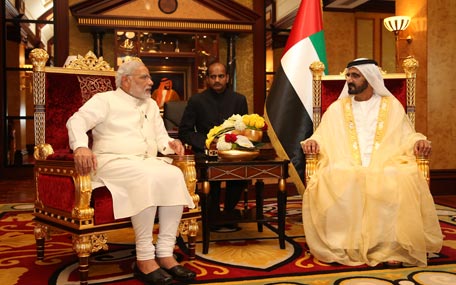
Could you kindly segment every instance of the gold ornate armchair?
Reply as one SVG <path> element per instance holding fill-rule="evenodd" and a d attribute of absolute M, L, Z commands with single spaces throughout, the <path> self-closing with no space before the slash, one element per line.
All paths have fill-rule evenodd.
<path fill-rule="evenodd" d="M 322 116 L 331 103 L 338 99 L 345 82 L 345 78 L 343 74 L 337 75 L 323 75 L 325 67 L 322 62 L 314 62 L 309 67 L 313 76 L 312 88 L 313 116 L 313 129 L 315 131 L 319 124 Z M 419 65 L 417 60 L 412 57 L 408 57 L 403 62 L 402 66 L 405 72 L 388 74 L 382 71 L 382 74 L 384 79 L 385 85 L 391 92 L 402 104 L 413 126 L 415 125 L 415 98 L 416 76 L 416 71 Z M 318 155 L 313 155 L 306 154 L 305 180 L 307 185 L 311 177 L 315 173 L 318 160 Z M 417 157 L 417 165 L 429 184 L 430 174 L 428 157 Z"/>
<path fill-rule="evenodd" d="M 111 194 L 106 187 L 92 189 L 90 177 L 78 175 L 75 170 L 72 152 L 69 148 L 67 132 L 65 125 L 68 118 L 86 101 L 96 93 L 115 89 L 115 73 L 107 63 L 90 52 L 84 57 L 80 56 L 66 68 L 45 67 L 49 55 L 42 49 L 34 49 L 30 55 L 33 65 L 33 91 L 35 110 L 34 116 L 35 132 L 35 149 L 34 156 L 36 160 L 34 171 L 36 190 L 36 197 L 34 210 L 35 234 L 37 249 L 37 257 L 40 261 L 44 258 L 45 240 L 49 235 L 51 229 L 62 231 L 72 234 L 73 249 L 79 257 L 80 284 L 88 284 L 89 256 L 94 252 L 108 248 L 107 232 L 131 226 L 130 219 L 114 220 Z M 197 207 L 185 210 L 179 229 L 180 235 L 188 237 L 188 254 L 190 259 L 195 259 L 195 246 L 200 216 L 199 197 L 195 192 L 196 182 L 195 160 L 191 155 L 180 157 L 174 156 L 174 164 L 183 171 L 188 189 Z"/>

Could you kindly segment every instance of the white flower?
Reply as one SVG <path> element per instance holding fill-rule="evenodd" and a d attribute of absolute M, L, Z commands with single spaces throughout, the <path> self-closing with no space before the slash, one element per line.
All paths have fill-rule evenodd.
<path fill-rule="evenodd" d="M 234 127 L 236 130 L 243 131 L 246 127 L 245 123 L 243 122 L 242 117 L 241 119 L 236 121 L 234 125 Z"/>
<path fill-rule="evenodd" d="M 242 116 L 238 114 L 235 114 L 233 115 L 226 120 L 235 121 L 242 120 Z"/>
<path fill-rule="evenodd" d="M 221 128 L 223 129 L 227 129 L 234 128 L 235 124 L 235 121 L 233 120 L 226 120 L 222 123 Z"/>
<path fill-rule="evenodd" d="M 211 149 L 211 144 L 217 139 L 216 147 L 220 150 L 226 150 L 235 149 L 239 147 L 246 149 L 254 149 L 256 147 L 250 139 L 242 134 L 248 129 L 263 130 L 266 126 L 263 118 L 257 114 L 245 115 L 234 114 L 223 122 L 220 126 L 215 126 L 208 132 L 205 144 L 207 149 Z M 228 143 L 225 137 L 225 135 L 228 135 Z"/>
<path fill-rule="evenodd" d="M 252 142 L 246 137 L 241 135 L 238 135 L 237 137 L 236 144 L 237 144 L 242 147 L 247 148 L 254 148 L 254 146 Z"/>
<path fill-rule="evenodd" d="M 221 136 L 218 140 L 216 146 L 218 150 L 231 150 L 232 146 L 232 144 L 225 141 L 225 136 Z"/>

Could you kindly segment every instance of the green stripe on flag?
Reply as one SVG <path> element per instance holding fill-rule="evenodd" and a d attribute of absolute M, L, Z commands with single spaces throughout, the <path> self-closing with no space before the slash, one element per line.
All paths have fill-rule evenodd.
<path fill-rule="evenodd" d="M 325 67 L 325 74 L 328 74 L 328 67 L 326 55 L 325 45 L 324 34 L 323 30 L 309 36 L 309 38 L 313 45 L 318 55 L 320 61 L 324 63 Z"/>

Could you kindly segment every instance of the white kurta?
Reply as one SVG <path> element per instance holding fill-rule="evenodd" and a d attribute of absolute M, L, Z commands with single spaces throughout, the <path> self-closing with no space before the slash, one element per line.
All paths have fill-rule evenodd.
<path fill-rule="evenodd" d="M 92 174 L 93 188 L 106 185 L 113 196 L 114 215 L 116 219 L 133 216 L 149 206 L 166 206 L 185 205 L 193 209 L 194 205 L 186 186 L 182 171 L 165 160 L 157 157 L 158 151 L 164 154 L 173 154 L 172 150 L 167 143 L 172 140 L 165 129 L 158 107 L 154 100 L 150 99 L 141 100 L 129 95 L 120 89 L 97 94 L 88 101 L 68 120 L 67 125 L 71 149 L 89 146 L 89 140 L 86 132 L 92 129 L 93 143 L 92 150 L 97 157 L 98 165 L 97 171 Z"/>
<path fill-rule="evenodd" d="M 321 261 L 330 263 L 335 262 L 348 265 L 366 264 L 373 266 L 385 261 L 396 260 L 413 265 L 427 266 L 427 253 L 440 251 L 442 244 L 442 235 L 434 203 L 427 184 L 423 176 L 418 170 L 413 150 L 416 141 L 426 137 L 414 131 L 400 103 L 392 96 L 382 97 L 376 108 L 376 99 L 362 107 L 352 109 L 352 102 L 350 98 L 341 99 L 332 104 L 324 114 L 320 125 L 311 138 L 317 141 L 320 147 L 320 158 L 316 173 L 311 179 L 303 197 L 303 221 L 306 240 L 312 254 Z M 376 110 L 375 119 L 370 115 L 359 118 L 363 108 Z M 375 128 L 374 132 L 365 131 L 373 124 Z"/>

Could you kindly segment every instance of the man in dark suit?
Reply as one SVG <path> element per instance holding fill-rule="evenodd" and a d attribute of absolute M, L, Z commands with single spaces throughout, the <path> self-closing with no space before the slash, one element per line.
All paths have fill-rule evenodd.
<path fill-rule="evenodd" d="M 201 93 L 193 95 L 189 100 L 181 121 L 179 128 L 179 138 L 185 143 L 191 146 L 196 155 L 204 154 L 205 150 L 205 143 L 209 130 L 215 126 L 222 124 L 226 119 L 235 114 L 243 115 L 248 113 L 247 101 L 244 95 L 234 92 L 228 88 L 229 76 L 225 65 L 219 62 L 214 62 L 209 65 L 206 80 L 208 88 Z M 247 187 L 247 181 L 226 181 L 226 193 L 223 211 L 220 210 L 220 194 L 221 182 L 211 182 L 210 187 L 209 202 L 210 200 L 209 209 L 212 218 L 222 219 L 226 217 L 232 218 L 236 214 L 235 207 L 239 200 L 243 190 Z M 221 232 L 226 232 L 235 231 L 239 229 L 235 224 L 227 224 L 219 227 L 212 226 L 210 230 Z"/>

